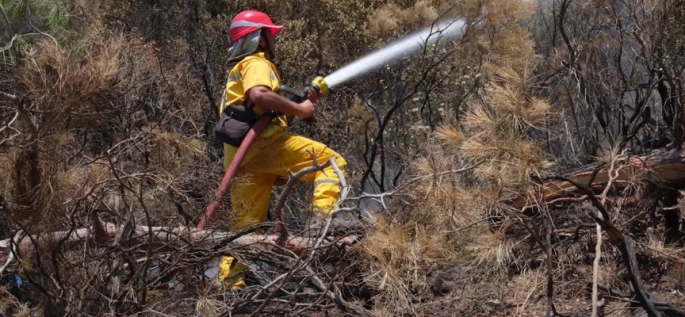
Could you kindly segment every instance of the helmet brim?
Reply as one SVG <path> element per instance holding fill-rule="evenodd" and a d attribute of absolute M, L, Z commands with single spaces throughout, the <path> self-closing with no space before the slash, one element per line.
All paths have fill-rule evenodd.
<path fill-rule="evenodd" d="M 283 29 L 283 26 L 277 25 L 271 25 L 264 27 L 267 28 L 270 33 L 271 36 L 274 37 Z"/>

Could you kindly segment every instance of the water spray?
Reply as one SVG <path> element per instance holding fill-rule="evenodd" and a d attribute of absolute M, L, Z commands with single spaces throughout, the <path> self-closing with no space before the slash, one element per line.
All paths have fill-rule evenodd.
<path fill-rule="evenodd" d="M 463 36 L 464 20 L 458 20 L 439 22 L 432 26 L 398 40 L 343 67 L 325 77 L 324 80 L 331 88 L 347 81 L 358 77 L 381 66 L 389 63 L 420 49 L 433 44 L 440 40 L 450 40 Z"/>
<path fill-rule="evenodd" d="M 291 99 L 296 102 L 301 102 L 305 100 L 310 89 L 314 89 L 322 95 L 328 94 L 329 89 L 340 84 L 359 77 L 379 67 L 390 63 L 410 54 L 427 46 L 432 45 L 441 40 L 451 40 L 463 36 L 464 21 L 460 19 L 447 21 L 438 22 L 417 32 L 391 43 L 387 46 L 377 50 L 335 71 L 324 78 L 320 76 L 315 78 L 310 85 L 301 92 L 294 91 L 286 86 L 282 86 L 282 89 L 294 95 Z"/>

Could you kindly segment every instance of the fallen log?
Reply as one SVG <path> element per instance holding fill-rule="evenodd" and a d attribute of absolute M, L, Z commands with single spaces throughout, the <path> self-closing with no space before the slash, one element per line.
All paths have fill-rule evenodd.
<path fill-rule="evenodd" d="M 618 171 L 618 176 L 614 182 L 614 187 L 622 188 L 636 181 L 647 180 L 659 184 L 667 185 L 679 188 L 685 186 L 685 150 L 678 151 L 656 151 L 644 156 L 625 157 L 620 164 L 626 166 Z M 513 207 L 523 210 L 533 205 L 549 203 L 561 198 L 573 197 L 575 195 L 581 196 L 577 188 L 568 182 L 550 179 L 541 182 L 534 188 L 530 189 L 527 193 L 508 202 Z M 608 167 L 600 167 L 592 179 L 598 165 L 594 165 L 566 174 L 567 178 L 576 182 L 588 185 L 594 191 L 600 192 L 609 180 Z M 588 183 L 592 180 L 592 184 Z"/>
<path fill-rule="evenodd" d="M 216 259 L 221 257 L 228 250 L 242 248 L 259 253 L 266 250 L 291 256 L 295 255 L 300 259 L 317 259 L 328 262 L 340 260 L 345 251 L 345 247 L 357 243 L 359 239 L 355 236 L 349 236 L 322 244 L 322 237 L 305 237 L 291 236 L 281 244 L 283 236 L 279 234 L 266 235 L 253 233 L 258 230 L 276 226 L 276 223 L 263 223 L 236 233 L 199 229 L 191 227 L 171 227 L 132 225 L 130 223 L 119 225 L 103 222 L 93 216 L 93 225 L 87 228 L 32 235 L 19 233 L 10 239 L 0 240 L 0 263 L 6 263 L 0 267 L 0 274 L 17 254 L 20 258 L 48 248 L 59 248 L 63 251 L 86 242 L 95 244 L 95 247 L 104 247 L 126 235 L 127 243 L 141 249 L 154 244 L 156 251 L 162 251 L 166 246 L 170 250 L 179 250 L 185 246 L 187 251 L 193 248 L 200 251 L 208 250 L 207 258 L 209 269 L 218 272 L 219 263 Z M 335 286 L 327 285 L 312 271 L 307 271 L 314 286 L 325 295 L 344 313 L 356 316 L 373 316 L 373 314 L 361 307 L 344 300 Z M 166 275 L 155 276 L 157 282 L 163 280 Z M 162 284 L 155 282 L 149 284 L 159 286 Z"/>
<path fill-rule="evenodd" d="M 255 234 L 250 232 L 268 227 L 273 224 L 267 223 L 236 233 L 199 229 L 188 227 L 171 227 L 135 225 L 131 237 L 137 243 L 151 243 L 162 245 L 174 243 L 193 244 L 193 246 L 211 246 L 244 247 L 263 248 L 274 251 L 284 248 L 299 256 L 304 252 L 310 252 L 317 242 L 318 237 L 303 237 L 291 236 L 281 248 L 277 243 L 280 235 L 276 234 L 271 235 Z M 87 242 L 102 244 L 110 243 L 125 230 L 126 226 L 103 222 L 97 220 L 92 227 L 34 235 L 28 235 L 19 233 L 13 238 L 0 240 L 0 258 L 4 263 L 13 251 L 20 255 L 30 254 L 39 250 L 44 247 L 58 244 L 63 248 L 69 248 L 76 244 Z M 340 247 L 353 244 L 358 240 L 354 235 L 337 240 L 336 245 Z M 331 257 L 330 253 L 325 255 Z"/>

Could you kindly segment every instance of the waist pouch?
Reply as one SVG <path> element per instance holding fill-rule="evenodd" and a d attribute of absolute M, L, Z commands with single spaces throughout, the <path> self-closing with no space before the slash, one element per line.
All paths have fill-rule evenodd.
<path fill-rule="evenodd" d="M 241 105 L 232 105 L 225 108 L 220 118 L 215 125 L 215 135 L 224 143 L 237 147 L 239 147 L 251 127 L 258 121 L 259 117 L 251 106 L 246 107 Z"/>

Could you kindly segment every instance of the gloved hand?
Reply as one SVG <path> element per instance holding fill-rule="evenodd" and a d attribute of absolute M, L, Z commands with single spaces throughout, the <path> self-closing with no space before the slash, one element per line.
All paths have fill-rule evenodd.
<path fill-rule="evenodd" d="M 306 100 L 298 104 L 298 111 L 297 116 L 300 118 L 304 119 L 315 118 L 316 114 L 314 104 L 310 100 Z"/>
<path fill-rule="evenodd" d="M 310 89 L 309 88 L 307 97 L 309 101 L 313 102 L 311 103 L 316 103 L 319 99 L 321 96 L 320 92 L 315 89 Z"/>

